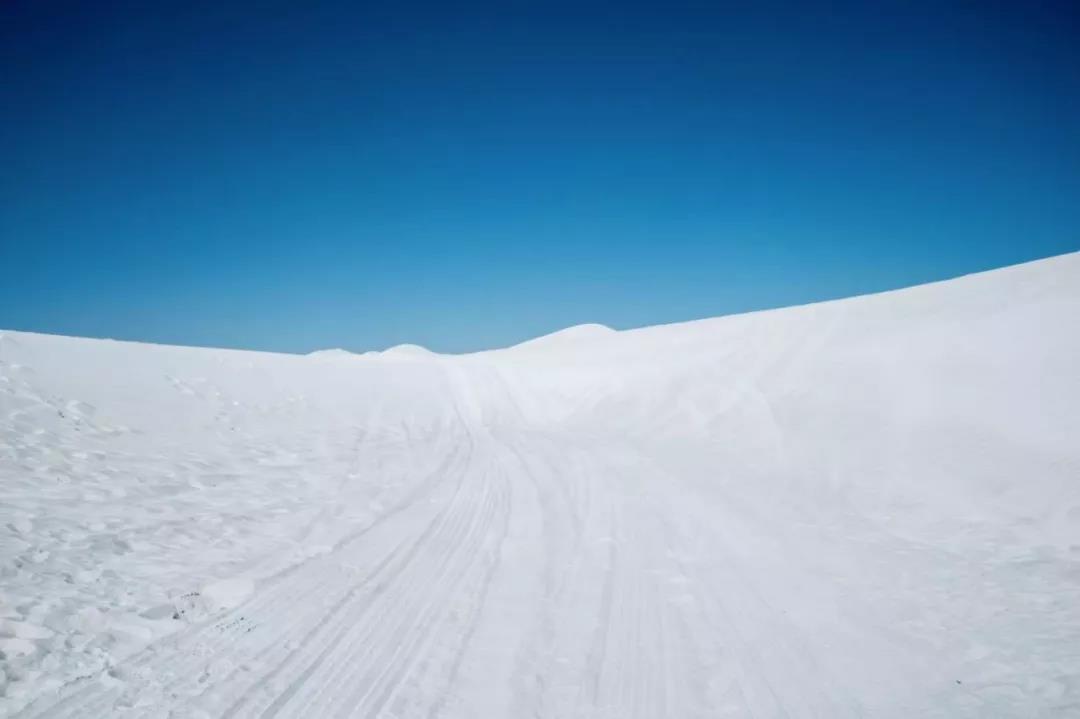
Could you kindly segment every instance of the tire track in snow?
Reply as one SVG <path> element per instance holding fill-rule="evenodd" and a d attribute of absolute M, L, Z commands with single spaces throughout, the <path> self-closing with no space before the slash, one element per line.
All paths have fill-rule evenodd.
<path fill-rule="evenodd" d="M 483 545 L 491 542 L 493 518 L 502 514 L 495 537 L 504 535 L 509 504 L 505 481 L 497 483 L 492 491 L 491 472 L 480 471 L 475 461 L 464 470 L 454 495 L 436 521 L 432 534 L 421 543 L 426 551 L 412 551 L 387 583 L 391 585 L 358 614 L 351 613 L 349 634 L 328 650 L 315 666 L 325 666 L 325 670 L 310 668 L 263 710 L 262 716 L 273 716 L 297 705 L 326 716 L 374 715 L 394 697 L 421 661 L 431 663 L 433 645 L 440 641 L 459 657 L 469 632 L 451 632 L 447 639 L 446 603 L 458 586 L 474 573 L 480 574 L 485 584 L 491 579 L 493 561 L 478 563 Z M 470 614 L 478 617 L 482 589 L 468 594 L 474 603 Z M 355 685 L 356 690 L 346 696 L 340 694 L 347 685 Z M 497 538 L 493 551 L 499 551 Z"/>
<path fill-rule="evenodd" d="M 340 570 L 348 566 L 339 560 L 356 542 L 414 506 L 453 473 L 446 470 L 456 460 L 461 461 L 461 452 L 451 452 L 439 468 L 401 502 L 369 524 L 342 538 L 328 555 L 319 556 L 289 568 L 270 578 L 268 586 L 243 605 L 225 615 L 194 626 L 178 635 L 171 635 L 150 646 L 122 664 L 120 668 L 137 667 L 132 671 L 124 671 L 119 680 L 106 676 L 103 681 L 89 678 L 52 704 L 42 697 L 27 709 L 27 716 L 65 717 L 96 716 L 108 713 L 128 692 L 136 695 L 127 710 L 136 711 L 145 698 L 191 700 L 192 696 L 182 690 L 198 680 L 208 662 L 225 660 L 240 655 L 240 664 L 246 659 L 251 637 L 265 637 L 267 632 L 253 632 L 251 621 L 237 622 L 237 617 L 264 616 L 267 621 L 262 625 L 270 634 L 261 646 L 278 647 L 293 633 L 307 634 L 313 622 L 320 618 L 327 603 L 309 600 L 337 596 L 349 591 L 350 571 L 343 575 Z M 162 686 L 158 682 L 162 676 L 177 676 L 176 682 Z M 232 624 L 233 631 L 221 632 L 220 626 Z M 280 617 L 296 617 L 295 621 L 280 622 Z M 177 666 L 177 656 L 188 657 Z M 394 558 L 392 553 L 384 558 L 385 563 Z M 406 532 L 406 541 L 416 536 Z M 309 610 L 296 612 L 297 605 Z"/>
<path fill-rule="evenodd" d="M 365 605 L 359 597 L 349 596 L 359 605 L 355 611 L 349 611 L 351 604 L 342 603 L 331 616 L 326 617 L 307 637 L 302 645 L 288 655 L 271 676 L 264 678 L 260 685 L 267 687 L 273 684 L 277 676 L 292 673 L 292 679 L 284 690 L 272 696 L 263 698 L 265 703 L 260 712 L 262 716 L 273 716 L 300 691 L 302 686 L 320 667 L 335 649 L 349 636 L 347 627 L 351 627 L 362 618 L 365 611 L 380 600 L 409 566 L 410 561 L 426 547 L 431 537 L 445 521 L 450 504 L 438 511 L 419 536 L 406 536 L 405 543 L 410 546 L 397 563 L 390 561 L 386 566 L 388 575 L 384 577 L 380 574 L 372 578 L 370 602 Z M 235 715 L 243 705 L 258 702 L 260 698 L 247 695 L 238 700 L 229 710 L 228 715 Z M 459 491 L 468 464 L 466 463 L 459 476 L 454 490 L 455 496 Z M 304 669 L 296 670 L 297 663 Z"/>
<path fill-rule="evenodd" d="M 451 501 L 447 511 L 441 514 L 433 529 L 406 559 L 371 606 L 366 608 L 373 614 L 369 617 L 352 616 L 352 627 L 348 632 L 348 642 L 336 647 L 338 656 L 328 662 L 327 675 L 322 683 L 316 683 L 303 689 L 316 692 L 303 705 L 308 708 L 330 714 L 330 708 L 338 699 L 338 693 L 348 684 L 352 684 L 366 667 L 377 666 L 379 657 L 372 659 L 370 654 L 394 644 L 408 622 L 416 616 L 416 597 L 425 595 L 427 588 L 423 586 L 422 578 L 432 576 L 432 562 L 439 568 L 446 564 L 446 553 L 442 548 L 459 546 L 468 518 L 460 509 L 460 490 Z M 265 716 L 273 716 L 275 712 L 268 710 Z"/>
<path fill-rule="evenodd" d="M 479 551 L 489 534 L 491 522 L 500 511 L 505 512 L 505 503 L 501 492 L 486 499 L 483 516 L 477 515 L 466 541 L 462 541 L 454 558 L 455 566 L 448 561 L 440 582 L 449 582 L 446 594 L 429 592 L 429 600 L 423 610 L 425 616 L 418 620 L 408 629 L 409 637 L 406 641 L 387 643 L 392 649 L 392 655 L 378 678 L 350 711 L 357 716 L 376 716 L 408 678 L 410 673 L 421 660 L 428 661 L 432 660 L 431 647 L 436 638 L 436 629 L 441 629 L 445 624 L 446 600 L 469 575 L 481 555 Z M 462 637 L 451 636 L 451 643 L 458 643 Z M 373 666 L 379 666 L 382 661 L 373 661 Z"/>

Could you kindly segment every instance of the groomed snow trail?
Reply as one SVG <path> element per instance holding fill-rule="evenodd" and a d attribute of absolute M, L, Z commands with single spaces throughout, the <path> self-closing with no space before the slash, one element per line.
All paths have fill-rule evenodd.
<path fill-rule="evenodd" d="M 336 351 L 304 357 L 167 347 L 1 332 L 0 345 L 0 715 L 24 717 L 509 717 L 683 718 L 688 717 L 1080 717 L 1080 255 L 1069 255 L 942 283 L 839 302 L 624 332 L 588 325 L 494 352 L 447 357 L 412 349 L 358 356 Z"/>

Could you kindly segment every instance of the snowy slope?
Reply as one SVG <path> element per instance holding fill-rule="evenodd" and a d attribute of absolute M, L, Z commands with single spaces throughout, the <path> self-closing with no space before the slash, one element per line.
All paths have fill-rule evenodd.
<path fill-rule="evenodd" d="M 2 332 L 0 346 L 0 715 L 27 717 L 673 717 L 1050 717 L 1080 715 L 1080 253 L 946 282 L 851 300 L 622 332 L 586 325 L 502 350 L 463 356 L 440 356 L 412 346 L 393 352 L 296 356 L 158 346 Z"/>

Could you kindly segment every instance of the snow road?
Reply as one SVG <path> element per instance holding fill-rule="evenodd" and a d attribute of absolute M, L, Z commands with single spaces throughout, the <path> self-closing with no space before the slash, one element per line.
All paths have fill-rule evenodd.
<path fill-rule="evenodd" d="M 0 344 L 0 715 L 26 717 L 829 717 L 1040 717 L 1080 715 L 1080 255 L 1069 255 L 943 283 L 838 302 L 625 332 L 587 325 L 496 352 L 444 357 L 413 348 L 361 356 L 328 352 L 305 357 L 144 345 L 2 332 Z"/>

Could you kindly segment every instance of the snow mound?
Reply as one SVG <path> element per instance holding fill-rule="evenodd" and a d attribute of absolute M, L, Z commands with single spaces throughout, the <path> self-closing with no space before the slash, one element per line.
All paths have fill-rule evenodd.
<path fill-rule="evenodd" d="M 389 348 L 380 353 L 384 356 L 393 357 L 408 357 L 417 358 L 434 356 L 435 353 L 424 347 L 416 344 L 404 343 Z"/>
<path fill-rule="evenodd" d="M 529 347 L 533 348 L 546 347 L 557 347 L 576 344 L 587 341 L 597 340 L 618 333 L 613 328 L 597 323 L 586 323 L 573 326 L 531 339 L 513 346 L 517 348 Z"/>
<path fill-rule="evenodd" d="M 350 358 L 358 356 L 357 354 L 341 348 L 332 348 L 330 349 L 317 350 L 311 352 L 306 356 L 320 358 Z"/>

